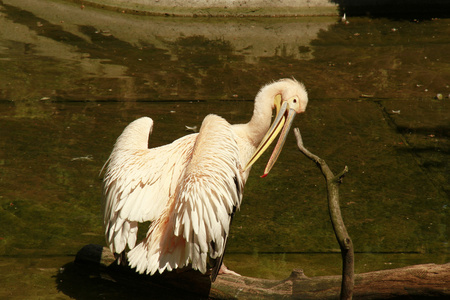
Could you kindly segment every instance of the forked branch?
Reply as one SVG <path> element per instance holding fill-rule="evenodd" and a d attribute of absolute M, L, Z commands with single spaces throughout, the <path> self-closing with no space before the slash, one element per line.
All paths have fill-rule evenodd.
<path fill-rule="evenodd" d="M 334 175 L 324 160 L 312 153 L 304 147 L 302 138 L 299 129 L 295 127 L 294 131 L 297 141 L 297 145 L 300 151 L 308 158 L 314 162 L 320 169 L 326 180 L 329 212 L 336 238 L 340 246 L 343 262 L 342 281 L 340 299 L 352 299 L 354 283 L 354 254 L 353 245 L 342 218 L 339 203 L 339 186 L 343 178 L 348 171 L 347 165 L 338 175 Z"/>

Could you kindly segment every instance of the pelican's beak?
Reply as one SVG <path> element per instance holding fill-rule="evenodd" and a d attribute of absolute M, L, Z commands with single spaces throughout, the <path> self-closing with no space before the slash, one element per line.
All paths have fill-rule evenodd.
<path fill-rule="evenodd" d="M 281 105 L 281 107 L 276 105 L 277 109 L 277 115 L 274 121 L 266 134 L 257 148 L 255 152 L 252 157 L 247 164 L 244 170 L 247 170 L 264 152 L 270 145 L 274 140 L 281 130 L 281 135 L 267 164 L 264 173 L 265 174 L 260 177 L 264 177 L 268 174 L 278 158 L 280 154 L 288 133 L 293 122 L 296 112 L 293 108 L 289 108 L 288 100 Z"/>
<path fill-rule="evenodd" d="M 287 116 L 283 115 L 284 119 L 285 119 L 283 128 L 278 141 L 266 166 L 264 173 L 261 177 L 265 177 L 268 174 L 278 158 L 284 145 L 286 139 L 294 119 L 296 112 L 294 109 L 287 108 Z M 280 129 L 277 129 L 277 134 L 279 130 Z M 282 125 L 278 126 L 281 128 Z"/>

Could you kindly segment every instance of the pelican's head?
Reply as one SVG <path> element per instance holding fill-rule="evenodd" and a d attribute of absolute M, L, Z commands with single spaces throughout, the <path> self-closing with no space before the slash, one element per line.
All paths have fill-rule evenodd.
<path fill-rule="evenodd" d="M 308 101 L 308 96 L 304 85 L 294 79 L 282 79 L 266 87 L 273 87 L 276 92 L 270 92 L 271 96 L 273 99 L 273 108 L 276 109 L 277 114 L 272 124 L 260 143 L 255 152 L 245 167 L 245 171 L 259 158 L 274 140 L 280 131 L 281 131 L 280 137 L 266 166 L 263 177 L 267 176 L 280 154 L 288 133 L 293 122 L 295 115 L 305 111 Z"/>

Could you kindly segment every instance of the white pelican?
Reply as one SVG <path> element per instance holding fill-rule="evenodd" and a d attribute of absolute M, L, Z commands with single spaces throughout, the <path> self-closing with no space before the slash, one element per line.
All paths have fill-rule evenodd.
<path fill-rule="evenodd" d="M 208 272 L 208 265 L 212 268 L 210 280 L 214 281 L 221 267 L 232 217 L 235 211 L 240 207 L 245 183 L 252 165 L 282 130 L 280 138 L 267 165 L 263 176 L 267 175 L 278 157 L 295 115 L 304 112 L 308 101 L 307 92 L 302 84 L 293 79 L 282 79 L 261 88 L 255 99 L 253 115 L 249 123 L 232 125 L 217 115 L 208 115 L 204 120 L 198 133 L 189 134 L 165 146 L 148 149 L 148 139 L 153 127 L 152 119 L 145 117 L 135 120 L 127 126 L 117 140 L 106 164 L 103 193 L 104 199 L 104 220 L 106 240 L 112 252 L 118 256 L 125 251 L 127 244 L 130 250 L 127 254 L 128 264 L 139 273 L 153 274 L 189 266 L 203 273 Z M 138 222 L 152 221 L 145 239 L 136 246 Z M 274 122 L 270 125 L 272 112 L 275 107 L 277 112 Z"/>

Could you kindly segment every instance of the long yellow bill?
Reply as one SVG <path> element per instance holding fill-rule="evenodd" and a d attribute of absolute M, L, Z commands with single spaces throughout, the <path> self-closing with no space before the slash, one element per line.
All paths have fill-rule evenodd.
<path fill-rule="evenodd" d="M 274 121 L 266 134 L 259 145 L 252 157 L 247 164 L 244 170 L 247 170 L 264 152 L 270 145 L 282 129 L 282 132 L 273 152 L 265 169 L 263 177 L 267 176 L 267 175 L 276 161 L 280 153 L 285 141 L 293 120 L 296 114 L 294 110 L 288 108 L 288 103 L 284 102 L 281 107 Z M 288 114 L 286 117 L 286 112 L 288 109 Z"/>
<path fill-rule="evenodd" d="M 289 109 L 288 114 L 287 118 L 286 116 L 285 124 L 281 133 L 278 141 L 266 166 L 264 173 L 261 177 L 265 177 L 268 174 L 278 158 L 280 154 L 285 142 L 293 121 L 296 114 L 295 110 L 291 109 Z"/>

